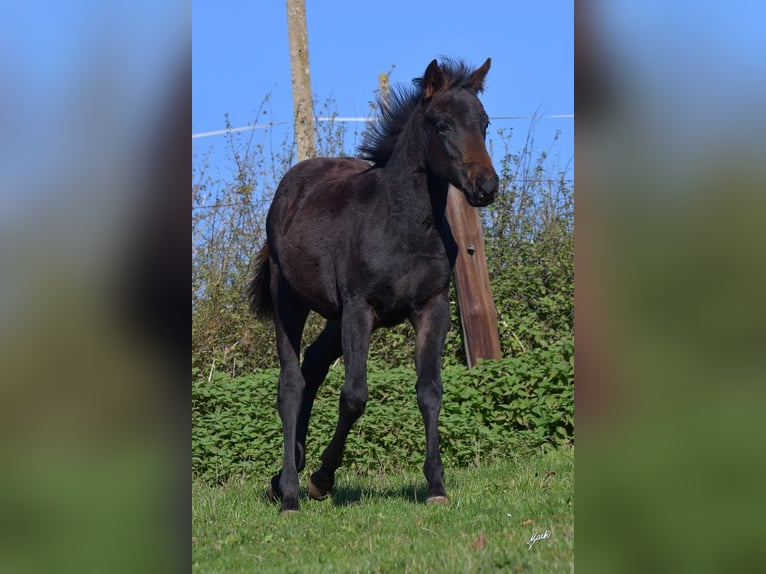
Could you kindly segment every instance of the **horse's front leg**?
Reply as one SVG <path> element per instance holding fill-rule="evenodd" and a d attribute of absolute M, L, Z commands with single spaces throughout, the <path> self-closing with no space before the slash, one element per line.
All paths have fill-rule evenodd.
<path fill-rule="evenodd" d="M 368 396 L 366 365 L 373 324 L 373 312 L 364 300 L 351 300 L 344 302 L 341 324 L 341 336 L 345 370 L 345 380 L 341 390 L 339 404 L 339 417 L 334 436 L 322 455 L 322 466 L 310 477 L 308 492 L 311 497 L 320 500 L 326 498 L 334 485 L 334 473 L 341 464 L 347 436 L 354 423 L 364 412 Z"/>
<path fill-rule="evenodd" d="M 423 471 L 428 482 L 426 503 L 443 503 L 448 501 L 443 482 L 443 466 L 440 453 L 438 430 L 438 418 L 441 406 L 442 393 L 441 370 L 441 356 L 450 322 L 448 293 L 446 291 L 428 301 L 414 312 L 411 319 L 416 331 L 416 358 L 417 380 L 416 386 L 418 403 L 424 420 L 426 437 L 426 453 Z"/>

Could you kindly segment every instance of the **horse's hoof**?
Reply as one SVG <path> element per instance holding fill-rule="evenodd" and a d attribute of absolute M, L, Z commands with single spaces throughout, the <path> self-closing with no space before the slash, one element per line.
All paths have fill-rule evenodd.
<path fill-rule="evenodd" d="M 309 477 L 308 486 L 308 493 L 311 498 L 319 501 L 327 499 L 329 495 L 329 491 L 325 491 L 316 486 Z"/>
<path fill-rule="evenodd" d="M 279 513 L 280 515 L 298 513 L 299 511 L 299 505 L 298 500 L 294 497 L 286 497 L 282 502 Z"/>
<path fill-rule="evenodd" d="M 446 496 L 431 496 L 426 499 L 426 505 L 444 505 L 449 504 L 449 498 Z"/>
<path fill-rule="evenodd" d="M 311 498 L 317 500 L 323 500 L 328 497 L 334 485 L 334 473 L 331 471 L 327 471 L 322 467 L 309 477 L 308 486 L 308 493 Z"/>

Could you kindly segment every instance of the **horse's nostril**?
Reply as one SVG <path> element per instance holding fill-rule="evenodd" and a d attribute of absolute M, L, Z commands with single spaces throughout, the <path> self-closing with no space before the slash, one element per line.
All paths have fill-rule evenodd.
<path fill-rule="evenodd" d="M 483 194 L 487 195 L 495 192 L 499 184 L 499 180 L 498 175 L 494 174 L 489 177 L 481 177 L 477 178 L 476 182 L 476 186 L 477 190 Z"/>

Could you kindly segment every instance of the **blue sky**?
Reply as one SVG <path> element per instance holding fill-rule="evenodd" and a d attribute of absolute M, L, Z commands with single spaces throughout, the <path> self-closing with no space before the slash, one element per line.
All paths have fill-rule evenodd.
<path fill-rule="evenodd" d="M 410 82 L 413 77 L 421 76 L 430 60 L 441 55 L 462 58 L 478 67 L 488 56 L 493 61 L 482 99 L 489 116 L 528 116 L 534 114 L 574 114 L 573 73 L 573 2 L 558 0 L 470 2 L 445 0 L 439 3 L 393 0 L 384 3 L 343 0 L 328 1 L 306 0 L 312 90 L 319 103 L 333 97 L 339 116 L 367 116 L 379 74 L 393 69 L 391 82 Z M 193 46 L 193 134 L 224 129 L 226 112 L 235 127 L 264 121 L 291 121 L 292 105 L 285 1 L 199 2 L 193 4 L 192 38 Z M 556 149 L 562 169 L 568 162 L 573 172 L 574 119 L 539 119 L 536 129 L 536 144 L 541 149 L 549 147 L 557 130 L 562 133 Z M 221 161 L 226 139 L 220 136 L 193 139 L 195 153 L 204 153 L 212 148 L 213 161 Z M 530 120 L 493 120 L 493 128 L 514 128 L 514 140 L 522 147 Z M 257 114 L 265 95 L 270 94 L 270 112 L 258 119 Z"/>

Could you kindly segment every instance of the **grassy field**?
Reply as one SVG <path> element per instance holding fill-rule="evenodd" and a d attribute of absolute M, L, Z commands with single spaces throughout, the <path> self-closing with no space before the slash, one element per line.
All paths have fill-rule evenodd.
<path fill-rule="evenodd" d="M 418 471 L 372 477 L 355 476 L 339 469 L 332 499 L 316 503 L 303 495 L 299 514 L 278 515 L 278 507 L 265 501 L 263 494 L 268 477 L 254 477 L 248 481 L 235 480 L 217 488 L 195 480 L 192 486 L 192 563 L 195 572 L 431 572 L 448 573 L 479 572 L 574 572 L 573 448 L 569 447 L 471 469 L 445 469 L 450 504 L 441 506 L 425 506 L 425 480 Z"/>

